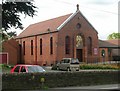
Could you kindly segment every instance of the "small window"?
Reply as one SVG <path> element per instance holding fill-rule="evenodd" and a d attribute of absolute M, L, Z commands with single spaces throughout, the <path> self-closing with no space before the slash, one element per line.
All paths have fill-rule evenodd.
<path fill-rule="evenodd" d="M 33 55 L 33 40 L 31 40 L 31 55 Z"/>
<path fill-rule="evenodd" d="M 70 54 L 70 38 L 71 37 L 67 36 L 65 38 L 65 54 Z"/>
<path fill-rule="evenodd" d="M 14 70 L 14 72 L 19 72 L 20 66 L 17 66 Z"/>
<path fill-rule="evenodd" d="M 81 28 L 81 24 L 79 23 L 77 23 L 76 27 L 78 28 L 76 29 L 80 29 Z"/>
<path fill-rule="evenodd" d="M 88 55 L 92 55 L 92 38 L 90 37 L 88 37 L 87 42 L 88 51 Z"/>
<path fill-rule="evenodd" d="M 50 40 L 50 54 L 53 54 L 53 37 L 51 37 Z"/>
<path fill-rule="evenodd" d="M 42 55 L 42 39 L 40 39 L 40 55 Z"/>
<path fill-rule="evenodd" d="M 23 53 L 25 56 L 25 40 L 23 43 Z"/>

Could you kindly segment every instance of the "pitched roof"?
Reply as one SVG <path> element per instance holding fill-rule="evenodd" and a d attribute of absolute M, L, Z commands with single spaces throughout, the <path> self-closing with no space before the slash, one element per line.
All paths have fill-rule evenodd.
<path fill-rule="evenodd" d="M 116 48 L 120 47 L 119 42 L 118 44 L 117 40 L 113 41 L 109 40 L 102 41 L 104 40 L 99 40 L 99 47 L 100 47 L 104 48 L 102 47 L 108 48 L 112 47 L 110 48 Z M 120 40 L 119 39 L 119 41 L 120 41 Z"/>
<path fill-rule="evenodd" d="M 120 39 L 112 39 L 110 40 L 106 40 L 107 42 L 120 46 Z"/>
<path fill-rule="evenodd" d="M 15 38 L 18 38 L 30 36 L 41 34 L 44 34 L 45 33 L 57 31 L 57 29 L 66 19 L 72 15 L 72 14 L 73 13 L 69 14 L 55 18 L 48 20 L 33 24 L 29 26 L 17 37 Z"/>
<path fill-rule="evenodd" d="M 15 38 L 19 38 L 31 36 L 42 34 L 53 32 L 55 32 L 61 30 L 61 28 L 63 28 L 67 22 L 68 23 L 76 14 L 80 13 L 81 15 L 87 22 L 96 32 L 97 33 L 98 33 L 95 29 L 83 15 L 80 11 L 81 10 L 77 10 L 76 12 L 72 14 L 73 13 L 69 14 L 55 18 L 48 20 L 33 24 L 29 26 L 18 36 Z"/>

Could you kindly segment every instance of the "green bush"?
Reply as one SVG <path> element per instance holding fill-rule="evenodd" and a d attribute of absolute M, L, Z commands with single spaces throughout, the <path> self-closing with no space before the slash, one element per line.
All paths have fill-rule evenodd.
<path fill-rule="evenodd" d="M 101 64 L 103 65 L 99 64 L 81 64 L 80 67 L 80 69 L 117 69 L 118 71 L 119 67 L 118 65 L 114 66 L 116 65 L 109 65 Z"/>
<path fill-rule="evenodd" d="M 2 64 L 0 64 L 0 67 L 5 68 L 13 68 L 14 66 L 14 65 Z"/>
<path fill-rule="evenodd" d="M 110 69 L 119 70 L 120 69 L 119 65 L 114 65 L 110 64 L 112 65 L 108 64 L 80 64 L 80 69 Z M 57 65 L 56 64 L 52 66 L 52 70 L 57 70 Z"/>

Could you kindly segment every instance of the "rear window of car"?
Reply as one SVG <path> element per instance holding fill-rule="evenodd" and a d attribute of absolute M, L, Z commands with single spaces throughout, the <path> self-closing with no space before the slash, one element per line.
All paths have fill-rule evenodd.
<path fill-rule="evenodd" d="M 44 70 L 42 67 L 38 66 L 28 66 L 27 69 L 28 67 L 28 72 L 43 72 Z"/>
<path fill-rule="evenodd" d="M 14 72 L 19 72 L 20 66 L 17 66 L 14 70 Z"/>

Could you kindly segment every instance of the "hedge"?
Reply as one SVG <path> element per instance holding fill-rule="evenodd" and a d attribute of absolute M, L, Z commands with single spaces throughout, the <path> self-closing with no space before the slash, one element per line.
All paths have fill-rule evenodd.
<path fill-rule="evenodd" d="M 118 82 L 118 71 L 83 71 L 85 72 L 81 71 L 83 72 L 54 72 L 38 73 L 25 73 L 19 74 L 15 73 L 13 74 L 5 73 L 7 74 L 2 74 L 2 89 L 5 90 L 18 90 L 22 89 L 27 90 L 31 89 L 32 90 L 47 88 L 47 89 L 50 88 L 59 87 L 76 86 L 85 86 L 94 85 L 111 84 L 117 84 Z M 45 81 L 43 84 L 42 82 L 45 80 Z"/>
<path fill-rule="evenodd" d="M 104 69 L 102 70 L 107 69 L 120 70 L 120 63 L 117 63 L 113 64 L 80 64 L 80 69 Z M 57 65 L 56 64 L 52 66 L 52 70 L 57 70 Z"/>

